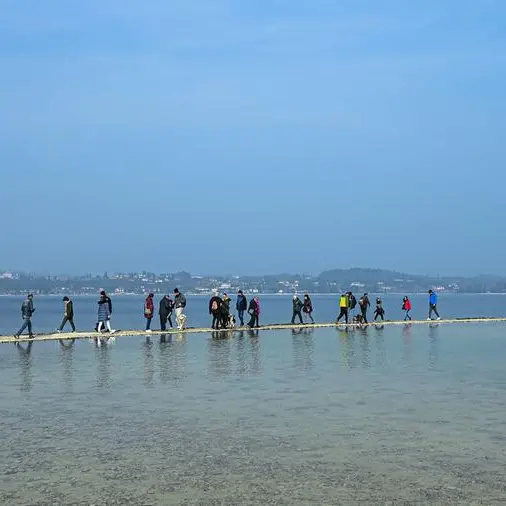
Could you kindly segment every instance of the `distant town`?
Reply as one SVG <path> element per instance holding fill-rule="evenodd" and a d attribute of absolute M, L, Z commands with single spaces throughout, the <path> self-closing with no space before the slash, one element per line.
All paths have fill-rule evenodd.
<path fill-rule="evenodd" d="M 434 277 L 405 274 L 393 271 L 378 269 L 354 268 L 350 269 L 337 269 L 325 271 L 316 276 L 307 274 L 287 274 L 256 276 L 215 276 L 193 275 L 188 272 L 157 274 L 143 271 L 138 273 L 119 273 L 98 275 L 70 276 L 60 275 L 48 276 L 0 270 L 0 295 L 18 295 L 30 292 L 40 295 L 49 295 L 68 294 L 77 295 L 96 294 L 101 288 L 118 295 L 154 293 L 159 294 L 171 292 L 175 286 L 188 294 L 207 295 L 215 290 L 233 293 L 239 289 L 252 293 L 272 294 L 313 293 L 340 293 L 346 290 L 357 292 L 384 293 L 425 293 L 430 287 L 440 292 L 463 293 L 506 293 L 506 278 L 499 276 L 453 277 Z"/>

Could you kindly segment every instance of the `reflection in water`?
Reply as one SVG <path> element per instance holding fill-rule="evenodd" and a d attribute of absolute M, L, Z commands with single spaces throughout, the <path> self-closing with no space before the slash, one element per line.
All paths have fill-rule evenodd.
<path fill-rule="evenodd" d="M 439 328 L 439 323 L 433 323 L 429 325 L 429 341 L 428 364 L 428 369 L 435 369 L 438 360 L 439 348 L 438 340 Z"/>
<path fill-rule="evenodd" d="M 298 329 L 292 329 L 292 353 L 294 362 L 294 366 L 298 369 L 307 370 L 311 370 L 313 366 L 314 347 L 313 332 L 314 328 L 305 327 Z"/>
<path fill-rule="evenodd" d="M 94 338 L 95 346 L 95 351 L 97 367 L 97 386 L 100 388 L 109 388 L 111 383 L 110 367 L 110 358 L 109 339 L 105 338 Z"/>
<path fill-rule="evenodd" d="M 370 345 L 368 337 L 368 327 L 364 326 L 357 329 L 360 337 L 360 345 L 362 358 L 361 362 L 363 368 L 370 368 L 371 364 L 370 359 L 371 352 Z"/>
<path fill-rule="evenodd" d="M 63 376 L 63 381 L 69 391 L 72 391 L 74 385 L 73 370 L 73 353 L 74 349 L 75 339 L 71 339 L 69 340 L 59 340 L 60 348 L 60 354 L 59 359 L 62 364 L 63 368 L 62 372 Z"/>
<path fill-rule="evenodd" d="M 160 381 L 164 384 L 171 383 L 177 384 L 186 377 L 187 373 L 186 336 L 182 333 L 168 335 L 164 334 L 160 334 L 159 355 Z"/>
<path fill-rule="evenodd" d="M 403 343 L 403 360 L 406 366 L 413 366 L 413 354 L 412 331 L 412 325 L 413 324 L 409 323 L 404 324 L 402 329 Z"/>
<path fill-rule="evenodd" d="M 144 372 L 144 384 L 148 386 L 152 386 L 153 384 L 154 375 L 155 371 L 153 349 L 153 344 L 150 337 L 148 336 L 143 343 L 142 348 L 143 352 Z"/>
<path fill-rule="evenodd" d="M 250 352 L 251 358 L 250 357 L 251 366 L 250 368 L 253 374 L 260 374 L 262 370 L 260 347 L 259 330 L 248 330 L 248 341 L 250 348 Z"/>
<path fill-rule="evenodd" d="M 242 331 L 237 331 L 235 340 L 236 346 L 237 368 L 237 373 L 241 376 L 246 376 L 252 374 L 257 374 L 261 371 L 260 350 L 260 342 L 258 336 L 258 330 L 251 330 L 246 332 Z"/>
<path fill-rule="evenodd" d="M 32 379 L 33 381 L 31 350 L 32 352 L 33 341 L 29 341 L 25 347 L 19 343 L 14 343 L 19 353 L 20 361 L 21 386 L 21 390 L 29 392 L 32 388 Z"/>
<path fill-rule="evenodd" d="M 211 335 L 212 338 L 208 340 L 209 362 L 209 370 L 211 374 L 217 376 L 217 377 L 230 375 L 232 371 L 231 350 L 231 339 L 228 339 L 228 332 L 212 332 Z"/>
<path fill-rule="evenodd" d="M 376 325 L 375 330 L 376 355 L 377 365 L 383 367 L 387 367 L 388 363 L 385 345 L 384 334 L 384 325 Z"/>
<path fill-rule="evenodd" d="M 348 327 L 340 327 L 336 328 L 341 344 L 341 360 L 343 365 L 349 369 L 353 369 L 356 365 L 357 359 L 354 347 L 355 346 L 355 342 L 353 330 Z"/>

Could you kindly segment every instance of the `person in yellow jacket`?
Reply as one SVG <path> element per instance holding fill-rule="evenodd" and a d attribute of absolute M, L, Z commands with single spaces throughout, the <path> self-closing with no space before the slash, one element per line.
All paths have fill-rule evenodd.
<path fill-rule="evenodd" d="M 335 323 L 339 323 L 340 319 L 344 316 L 346 324 L 347 322 L 348 324 L 348 316 L 349 310 L 348 312 L 349 301 L 348 292 L 342 294 L 339 300 L 340 312 L 338 317 Z"/>

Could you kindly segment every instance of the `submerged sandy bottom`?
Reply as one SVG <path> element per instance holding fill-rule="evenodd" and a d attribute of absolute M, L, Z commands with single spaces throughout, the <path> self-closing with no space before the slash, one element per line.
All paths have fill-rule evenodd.
<path fill-rule="evenodd" d="M 29 354 L 11 345 L 0 354 L 0 409 L 3 439 L 0 461 L 0 503 L 13 505 L 46 504 L 295 504 L 384 503 L 390 501 L 439 504 L 487 504 L 506 501 L 506 414 L 503 404 L 506 387 L 503 339 L 495 325 L 414 327 L 344 332 L 321 330 L 299 332 L 279 331 L 267 338 L 244 335 L 231 339 L 182 338 L 160 342 L 158 336 L 117 342 L 109 347 L 97 349 L 91 343 L 79 342 L 67 350 L 56 343 L 36 343 Z"/>

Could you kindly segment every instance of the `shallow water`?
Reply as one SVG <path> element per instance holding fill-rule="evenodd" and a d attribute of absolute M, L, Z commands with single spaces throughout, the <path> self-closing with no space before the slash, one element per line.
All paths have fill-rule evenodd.
<path fill-rule="evenodd" d="M 77 341 L 69 348 L 57 342 L 35 343 L 30 350 L 13 345 L 0 345 L 0 406 L 3 440 L 0 462 L 0 503 L 12 505 L 67 504 L 329 504 L 402 502 L 452 504 L 488 504 L 506 501 L 505 329 L 506 325 L 490 323 L 373 328 L 365 330 L 303 329 L 296 331 L 246 332 L 230 339 L 214 339 L 209 335 L 121 338 L 99 349 L 92 341 Z"/>

